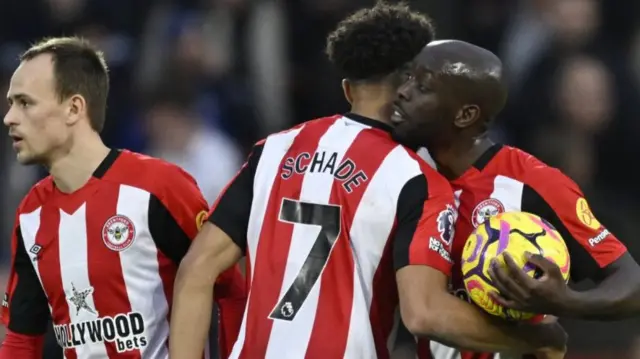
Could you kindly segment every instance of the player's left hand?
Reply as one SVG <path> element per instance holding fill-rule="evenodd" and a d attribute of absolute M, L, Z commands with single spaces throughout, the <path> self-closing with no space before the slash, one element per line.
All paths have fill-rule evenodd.
<path fill-rule="evenodd" d="M 521 311 L 544 314 L 555 314 L 561 311 L 561 306 L 566 302 L 570 290 L 566 284 L 559 267 L 554 263 L 539 255 L 526 254 L 527 262 L 539 268 L 542 274 L 538 279 L 531 278 L 524 270 L 520 268 L 508 253 L 503 253 L 506 266 L 501 266 L 495 258 L 490 266 L 489 273 L 500 294 L 491 295 L 497 303 L 505 307 Z"/>

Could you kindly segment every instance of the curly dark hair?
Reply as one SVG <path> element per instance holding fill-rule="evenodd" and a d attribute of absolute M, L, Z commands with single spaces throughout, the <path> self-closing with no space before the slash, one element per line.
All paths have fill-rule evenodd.
<path fill-rule="evenodd" d="M 359 10 L 340 22 L 335 30 L 327 36 L 326 52 L 330 60 L 343 75 L 350 80 L 373 80 L 388 75 L 415 57 L 427 43 L 434 40 L 435 34 L 434 27 L 430 18 L 423 14 L 412 10 L 405 4 L 391 4 L 380 2 L 373 7 Z"/>

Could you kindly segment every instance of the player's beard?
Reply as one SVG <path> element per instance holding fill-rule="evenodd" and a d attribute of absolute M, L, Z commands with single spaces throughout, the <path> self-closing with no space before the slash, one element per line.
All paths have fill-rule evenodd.
<path fill-rule="evenodd" d="M 409 120 L 396 126 L 392 134 L 393 139 L 399 143 L 415 150 L 424 147 L 428 148 L 438 144 L 441 140 L 437 137 L 442 134 L 443 127 L 443 123 L 442 119 L 434 119 L 436 120 L 425 121 L 417 123 Z"/>

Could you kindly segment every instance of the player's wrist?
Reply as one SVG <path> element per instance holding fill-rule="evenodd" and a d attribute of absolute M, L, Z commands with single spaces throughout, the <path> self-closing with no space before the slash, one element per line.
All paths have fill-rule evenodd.
<path fill-rule="evenodd" d="M 585 296 L 581 292 L 572 290 L 568 286 L 564 296 L 563 294 L 564 299 L 556 303 L 555 304 L 553 310 L 549 314 L 559 317 L 573 317 L 578 316 L 584 311 L 585 301 Z"/>
<path fill-rule="evenodd" d="M 550 323 L 544 324 L 543 323 L 534 325 L 528 324 L 533 332 L 531 338 L 533 339 L 531 343 L 534 346 L 531 349 L 537 352 L 552 351 L 564 350 L 566 346 L 568 338 L 567 334 L 561 326 L 557 323 Z"/>

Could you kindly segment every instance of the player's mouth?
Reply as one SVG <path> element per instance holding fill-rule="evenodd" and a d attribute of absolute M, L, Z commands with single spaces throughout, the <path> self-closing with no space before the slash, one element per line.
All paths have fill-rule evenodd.
<path fill-rule="evenodd" d="M 393 112 L 391 116 L 391 122 L 396 125 L 407 121 L 408 120 L 408 116 L 406 114 L 402 109 L 402 108 L 397 105 L 393 105 Z"/>
<path fill-rule="evenodd" d="M 13 134 L 8 135 L 11 137 L 13 145 L 14 148 L 18 147 L 23 141 L 23 138 L 20 136 Z"/>

